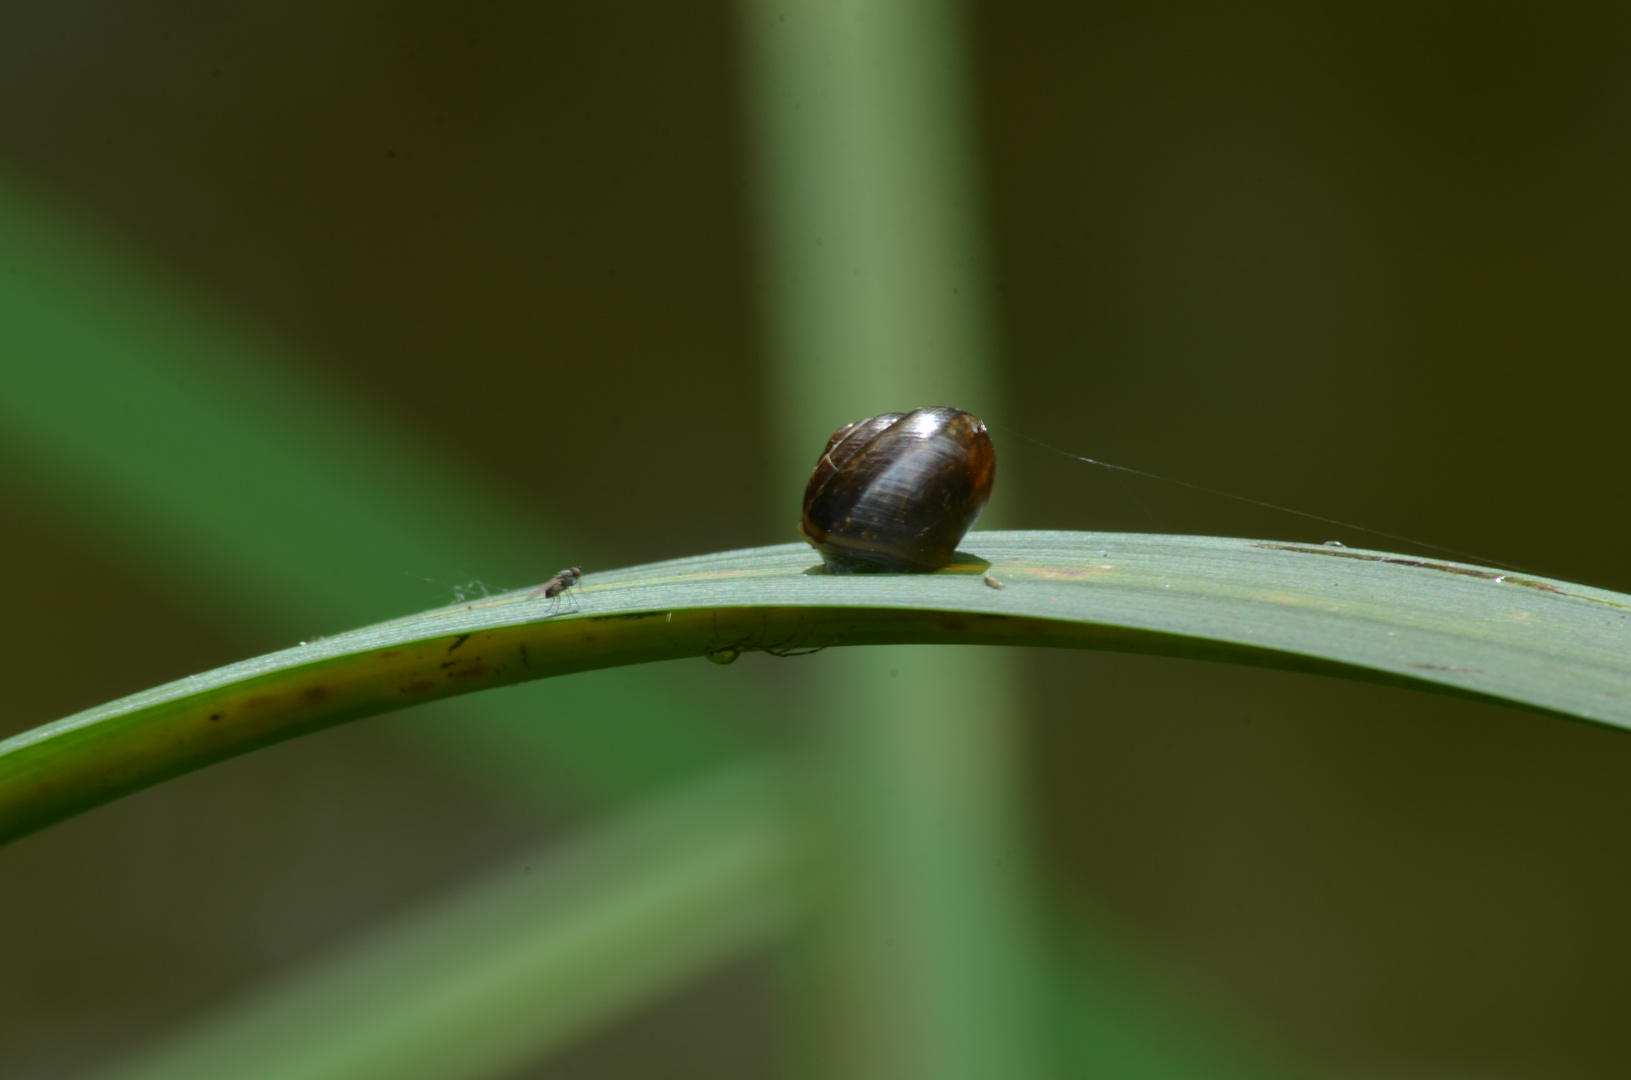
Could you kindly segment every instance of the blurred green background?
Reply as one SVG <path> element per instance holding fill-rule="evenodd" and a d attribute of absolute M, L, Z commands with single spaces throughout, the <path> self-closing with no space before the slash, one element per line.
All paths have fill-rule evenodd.
<path fill-rule="evenodd" d="M 1108 476 L 1015 436 L 1514 563 L 1553 576 L 1631 591 L 1624 551 L 1631 155 L 1627 15 L 1604 5 L 1125 6 L 971 3 L 937 78 L 958 89 L 971 159 L 949 283 L 987 373 L 892 375 L 792 365 L 776 257 L 775 107 L 766 61 L 773 21 L 810 5 L 81 4 L 0 7 L 0 536 L 9 573 L 0 736 L 196 671 L 488 588 L 529 586 L 570 561 L 598 568 L 793 539 L 800 489 L 791 461 L 859 412 L 958 403 L 997 425 L 1004 527 L 1187 532 L 1390 545 L 1182 489 Z M 1232 1076 L 1219 1045 L 1293 1075 L 1336 1077 L 1599 1077 L 1624 1072 L 1631 741 L 1608 730 L 1378 687 L 1134 656 L 1035 653 L 991 678 L 1013 689 L 1014 787 L 995 801 L 1033 850 L 975 874 L 1048 913 L 1010 945 L 1054 959 L 1074 934 L 1116 959 L 1083 961 L 1113 1003 L 1136 982 L 1161 1046 L 1205 1029 L 1190 1076 Z M 639 801 L 758 753 L 817 746 L 868 677 L 846 656 L 602 673 L 340 729 L 193 774 L 0 851 L 0 1075 L 57 1079 L 106 1069 L 484 876 L 509 874 Z M 823 1039 L 820 968 L 844 958 L 843 927 L 749 948 L 502 1076 L 785 1076 Z M 582 705 L 580 719 L 541 732 L 526 711 L 543 694 Z M 1093 1064 L 1071 1075 L 1181 1075 Z M 671 716 L 618 696 L 671 696 Z M 1115 1012 L 1089 1000 L 1065 1027 Z"/>

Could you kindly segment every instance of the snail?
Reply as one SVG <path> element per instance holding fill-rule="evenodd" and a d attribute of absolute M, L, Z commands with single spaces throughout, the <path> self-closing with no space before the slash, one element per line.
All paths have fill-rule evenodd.
<path fill-rule="evenodd" d="M 830 573 L 885 571 L 928 572 L 947 566 L 956 547 L 983 510 L 994 481 L 995 451 L 983 422 L 958 408 L 918 408 L 910 413 L 889 413 L 852 423 L 833 434 L 815 468 L 805 493 L 799 534 L 820 553 Z"/>

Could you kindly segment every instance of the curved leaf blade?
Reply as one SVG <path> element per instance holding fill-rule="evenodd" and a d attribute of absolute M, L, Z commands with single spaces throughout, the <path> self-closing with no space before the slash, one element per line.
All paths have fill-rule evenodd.
<path fill-rule="evenodd" d="M 1631 596 L 1467 565 L 1350 549 L 1208 537 L 1042 532 L 988 532 L 969 537 L 978 557 L 930 575 L 826 575 L 806 546 L 794 544 L 705 556 L 587 575 L 563 606 L 516 592 L 394 620 L 205 673 L 84 712 L 0 743 L 0 840 L 8 840 L 152 784 L 252 749 L 362 717 L 473 691 L 592 669 L 696 656 L 728 661 L 743 653 L 891 643 L 1026 645 L 1116 650 L 1243 663 L 1405 685 L 1631 728 Z"/>

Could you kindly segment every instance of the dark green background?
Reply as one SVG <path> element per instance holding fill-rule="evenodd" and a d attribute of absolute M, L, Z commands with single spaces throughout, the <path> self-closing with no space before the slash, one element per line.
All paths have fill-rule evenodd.
<path fill-rule="evenodd" d="M 1188 491 L 1130 480 L 1027 447 L 1017 432 L 1077 452 L 1511 562 L 1553 576 L 1631 591 L 1625 482 L 1631 162 L 1628 26 L 1605 7 L 1444 4 L 1180 8 L 1009 2 L 974 5 L 970 23 L 1006 416 L 996 416 L 1006 526 L 1189 532 L 1398 545 Z M 259 334 L 464 469 L 571 527 L 593 568 L 791 539 L 799 492 L 779 489 L 770 468 L 735 10 L 726 4 L 12 5 L 0 10 L 0 167 Z M 1035 775 L 1051 880 L 1251 1036 L 1323 1076 L 1603 1077 L 1624 1070 L 1631 744 L 1623 735 L 1499 709 L 1311 678 L 1131 657 L 1050 653 L 1029 660 Z M 0 1074 L 72 1076 L 552 831 L 394 736 L 389 717 L 222 765 L 61 826 L 0 852 Z M 122 571 L 117 536 L 80 534 L 29 494 L 11 464 L 0 519 L 9 595 L 1 630 L 0 734 L 287 642 Z M 778 1026 L 767 964 L 746 964 L 527 1075 L 774 1075 Z M 402 611 L 440 603 L 467 574 L 451 565 L 402 582 Z M 719 678 L 797 678 L 741 664 Z"/>

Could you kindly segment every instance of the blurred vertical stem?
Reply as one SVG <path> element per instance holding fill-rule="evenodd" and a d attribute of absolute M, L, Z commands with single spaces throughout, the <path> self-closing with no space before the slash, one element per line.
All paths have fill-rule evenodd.
<path fill-rule="evenodd" d="M 790 532 L 803 482 L 826 437 L 841 424 L 881 412 L 944 403 L 982 413 L 993 405 L 986 292 L 978 231 L 959 7 L 939 0 L 742 0 L 759 171 L 759 209 L 774 391 Z M 1018 1078 L 1042 1073 L 1036 1017 L 1040 983 L 1033 886 L 1023 819 L 1013 671 L 995 650 L 892 648 L 824 656 L 811 795 L 818 846 L 826 856 L 825 903 L 805 955 L 815 1026 L 802 1050 L 811 1074 L 855 1077 Z"/>

